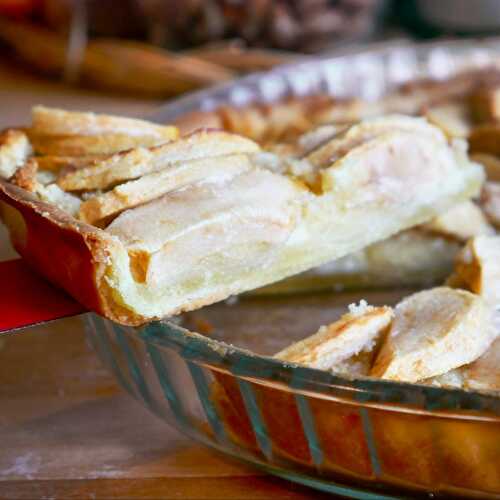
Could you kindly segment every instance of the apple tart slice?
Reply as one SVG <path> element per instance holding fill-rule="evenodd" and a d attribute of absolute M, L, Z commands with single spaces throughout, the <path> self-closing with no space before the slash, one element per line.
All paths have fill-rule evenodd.
<path fill-rule="evenodd" d="M 268 164 L 259 157 L 261 150 L 255 142 L 230 133 L 210 130 L 179 138 L 168 126 L 158 132 L 164 142 L 134 147 L 126 151 L 92 150 L 90 163 L 78 162 L 47 174 L 39 167 L 34 176 L 32 192 L 14 185 L 20 176 L 16 173 L 10 182 L 1 180 L 2 216 L 10 230 L 16 248 L 37 269 L 89 307 L 123 324 L 137 324 L 189 310 L 274 282 L 357 251 L 402 230 L 423 223 L 460 202 L 477 195 L 483 180 L 482 168 L 469 161 L 461 144 L 449 141 L 441 131 L 421 118 L 391 116 L 365 121 L 341 131 L 303 157 L 299 165 Z M 71 113 L 62 115 L 45 111 L 44 127 L 53 119 L 54 135 L 61 135 L 61 115 L 71 138 L 113 135 L 105 124 L 112 122 L 119 134 L 154 136 L 157 125 L 138 125 L 139 131 L 127 121 Z M 49 156 L 64 157 L 71 153 L 55 139 Z M 37 166 L 43 165 L 44 151 L 35 144 Z M 65 209 L 65 201 L 75 201 L 69 214 Z"/>

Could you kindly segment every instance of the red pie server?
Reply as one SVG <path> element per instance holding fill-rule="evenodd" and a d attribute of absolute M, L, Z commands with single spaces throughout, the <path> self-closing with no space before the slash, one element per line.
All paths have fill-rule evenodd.
<path fill-rule="evenodd" d="M 22 259 L 13 260 L 0 262 L 0 334 L 13 332 L 19 329 L 45 322 L 78 314 L 85 312 L 85 308 L 64 292 L 54 287 L 48 282 L 33 272 Z"/>

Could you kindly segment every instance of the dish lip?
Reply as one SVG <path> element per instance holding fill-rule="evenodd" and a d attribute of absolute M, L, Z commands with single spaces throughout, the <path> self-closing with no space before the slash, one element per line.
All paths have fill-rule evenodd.
<path fill-rule="evenodd" d="M 394 64 L 394 59 L 408 70 L 408 62 L 404 62 L 404 57 L 410 55 L 411 65 L 414 65 L 415 73 L 400 74 L 397 78 L 383 76 L 383 91 L 375 95 L 368 96 L 368 100 L 374 100 L 400 85 L 419 79 L 444 80 L 467 70 L 482 69 L 500 64 L 500 36 L 484 36 L 465 39 L 449 38 L 437 41 L 415 42 L 405 38 L 372 43 L 365 47 L 353 46 L 346 47 L 317 56 L 302 56 L 295 62 L 284 64 L 267 71 L 260 71 L 204 89 L 193 92 L 162 105 L 145 118 L 155 122 L 164 123 L 173 121 L 185 114 L 196 111 L 212 111 L 221 105 L 233 104 L 238 107 L 257 102 L 269 104 L 289 95 L 300 96 L 311 95 L 310 89 L 299 89 L 285 84 L 282 92 L 269 96 L 262 95 L 262 81 L 269 78 L 286 79 L 293 74 L 312 70 L 324 70 L 327 64 L 343 62 L 347 59 L 358 58 L 367 65 L 370 57 L 372 61 L 379 59 L 382 64 Z M 443 51 L 458 52 L 461 59 L 466 56 L 458 68 L 439 68 L 438 63 L 444 64 L 446 56 Z M 339 94 L 327 88 L 326 93 L 333 96 L 348 97 L 360 97 L 355 87 L 350 87 L 347 92 Z M 431 54 L 435 59 L 429 61 Z M 237 99 L 231 99 L 235 93 Z"/>
<path fill-rule="evenodd" d="M 153 121 L 165 123 L 192 112 L 210 112 L 222 105 L 244 106 L 253 103 L 269 104 L 289 96 L 305 96 L 320 92 L 340 97 L 359 97 L 375 99 L 401 85 L 417 80 L 441 80 L 466 72 L 500 65 L 500 37 L 466 39 L 454 39 L 417 43 L 405 39 L 380 42 L 364 47 L 349 47 L 317 57 L 308 56 L 269 71 L 258 72 L 214 87 L 193 93 L 162 106 L 148 118 Z M 500 417 L 500 395 L 492 391 L 468 390 L 377 379 L 369 377 L 353 378 L 278 360 L 251 352 L 188 330 L 165 319 L 134 328 L 145 342 L 176 349 L 181 356 L 237 376 L 265 383 L 276 383 L 286 390 L 306 392 L 325 397 L 345 392 L 350 403 L 366 405 L 396 405 L 401 412 L 403 408 L 434 415 L 441 413 L 443 417 L 476 418 L 470 412 L 478 412 L 486 418 Z M 334 85 L 347 61 L 360 72 L 376 72 L 378 88 L 373 87 L 368 94 L 358 87 L 352 87 L 337 93 Z M 301 84 L 294 81 L 298 74 L 305 76 Z M 399 64 L 399 73 L 395 72 Z"/>
<path fill-rule="evenodd" d="M 238 378 L 246 379 L 259 384 L 275 386 L 288 392 L 298 393 L 324 399 L 336 400 L 352 405 L 409 413 L 469 420 L 488 420 L 500 423 L 500 397 L 491 391 L 468 390 L 426 385 L 368 377 L 352 377 L 286 362 L 268 356 L 260 355 L 220 340 L 213 339 L 187 329 L 167 320 L 154 321 L 140 327 L 123 327 L 104 318 L 100 318 L 113 324 L 114 328 L 122 329 L 131 336 L 156 347 L 172 349 L 182 358 Z"/>

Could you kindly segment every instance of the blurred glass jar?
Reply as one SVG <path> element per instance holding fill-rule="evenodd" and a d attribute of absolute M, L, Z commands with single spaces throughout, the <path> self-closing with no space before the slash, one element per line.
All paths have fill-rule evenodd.
<path fill-rule="evenodd" d="M 173 49 L 180 49 L 227 39 L 241 39 L 250 46 L 266 47 L 311 52 L 345 41 L 364 40 L 376 30 L 383 0 L 100 0 L 86 0 L 88 26 L 90 34 L 109 36 L 146 36 L 152 43 Z M 61 29 L 68 25 L 72 10 L 78 0 L 45 0 L 44 15 L 50 26 Z"/>
<path fill-rule="evenodd" d="M 308 52 L 315 51 L 338 41 L 364 38 L 375 30 L 382 2 L 378 0 L 190 0 L 186 1 L 172 0 L 137 0 L 152 23 L 153 40 L 174 48 L 202 44 L 216 41 L 226 38 L 240 38 L 251 46 L 268 47 Z"/>

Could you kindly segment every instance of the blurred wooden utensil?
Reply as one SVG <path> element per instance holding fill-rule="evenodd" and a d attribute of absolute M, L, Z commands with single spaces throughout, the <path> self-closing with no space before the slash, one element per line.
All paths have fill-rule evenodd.
<path fill-rule="evenodd" d="M 144 43 L 112 39 L 95 39 L 88 42 L 83 51 L 79 67 L 79 81 L 101 88 L 155 97 L 165 97 L 226 81 L 234 77 L 234 72 L 220 65 L 190 56 L 176 54 Z M 13 49 L 18 56 L 38 70 L 51 75 L 62 75 L 68 62 L 67 39 L 40 26 L 0 18 L 0 39 Z"/>

